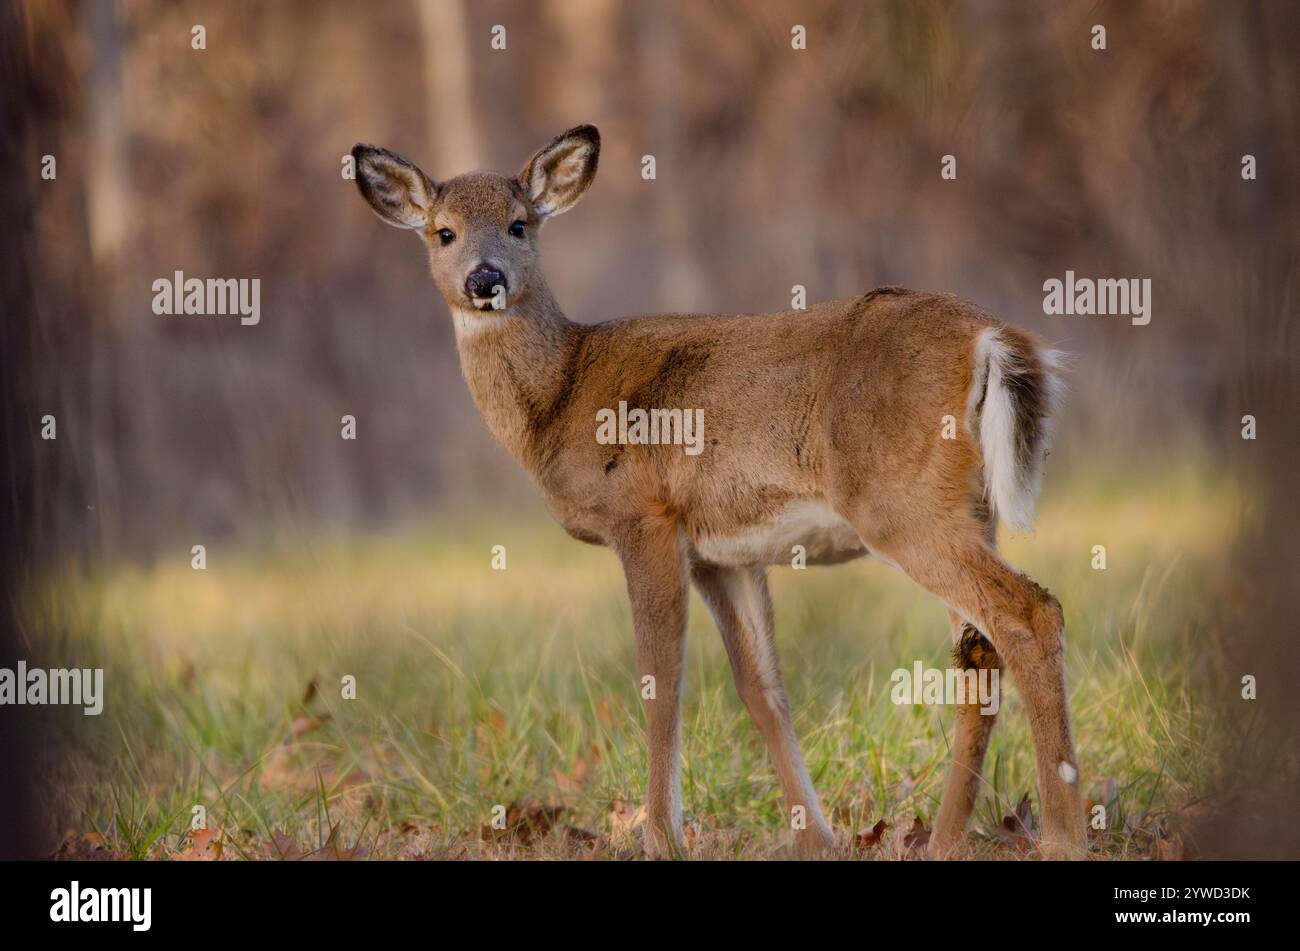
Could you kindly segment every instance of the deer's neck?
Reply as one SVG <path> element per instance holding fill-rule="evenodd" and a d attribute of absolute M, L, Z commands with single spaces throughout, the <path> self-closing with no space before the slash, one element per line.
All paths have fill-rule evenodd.
<path fill-rule="evenodd" d="M 564 403 L 571 380 L 567 370 L 578 345 L 579 327 L 568 321 L 545 285 L 519 304 L 499 312 L 452 308 L 461 369 L 480 412 L 494 437 L 536 474 L 542 452 L 541 444 Z"/>

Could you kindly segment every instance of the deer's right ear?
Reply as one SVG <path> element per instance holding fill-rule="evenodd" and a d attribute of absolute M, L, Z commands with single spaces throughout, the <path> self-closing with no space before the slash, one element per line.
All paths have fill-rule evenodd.
<path fill-rule="evenodd" d="M 357 184 L 362 194 L 375 212 L 389 224 L 405 229 L 422 229 L 428 225 L 434 201 L 437 195 L 437 185 L 416 166 L 391 151 L 359 142 L 351 151 L 355 165 Z"/>

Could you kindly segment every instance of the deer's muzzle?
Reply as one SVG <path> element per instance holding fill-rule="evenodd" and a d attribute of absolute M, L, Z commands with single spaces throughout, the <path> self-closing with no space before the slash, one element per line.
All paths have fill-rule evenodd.
<path fill-rule="evenodd" d="M 469 297 L 482 299 L 494 296 L 496 287 L 506 288 L 506 277 L 498 270 L 484 263 L 471 271 L 466 280 L 465 289 Z"/>

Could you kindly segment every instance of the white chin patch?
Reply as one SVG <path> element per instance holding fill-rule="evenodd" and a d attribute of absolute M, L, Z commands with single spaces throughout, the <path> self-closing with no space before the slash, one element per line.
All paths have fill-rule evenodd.
<path fill-rule="evenodd" d="M 1072 785 L 1077 781 L 1078 775 L 1077 769 L 1071 764 L 1067 762 L 1061 762 L 1058 767 L 1058 773 L 1063 782 L 1067 784 Z"/>
<path fill-rule="evenodd" d="M 481 311 L 489 311 L 493 310 L 493 302 L 492 298 L 488 298 L 484 299 L 480 298 L 474 298 L 472 304 L 475 309 Z"/>

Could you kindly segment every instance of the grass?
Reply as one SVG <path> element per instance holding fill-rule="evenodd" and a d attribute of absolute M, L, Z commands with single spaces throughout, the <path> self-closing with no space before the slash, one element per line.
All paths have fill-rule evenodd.
<path fill-rule="evenodd" d="M 52 849 L 65 828 L 89 834 L 98 850 L 136 858 L 187 856 L 206 844 L 187 835 L 195 805 L 203 807 L 227 857 L 330 852 L 330 832 L 372 858 L 636 854 L 633 820 L 646 782 L 641 720 L 624 586 L 612 553 L 571 541 L 543 517 L 524 524 L 483 511 L 400 537 L 315 538 L 294 549 L 239 551 L 209 545 L 207 570 L 191 570 L 187 545 L 166 565 L 117 564 L 91 575 L 68 570 L 32 589 L 27 622 L 30 665 L 105 667 L 105 710 L 98 718 L 69 707 L 44 710 L 60 737 L 43 768 Z M 1007 557 L 1053 591 L 1065 605 L 1070 683 L 1084 793 L 1109 805 L 1108 829 L 1090 834 L 1099 858 L 1156 855 L 1186 810 L 1198 808 L 1214 776 L 1217 722 L 1203 698 L 1218 634 L 1209 584 L 1245 513 L 1244 494 L 1229 481 L 1182 468 L 1123 485 L 1082 477 L 1048 491 L 1033 536 L 1004 540 Z M 864 857 L 899 856 L 915 816 L 932 823 L 946 768 L 950 710 L 892 704 L 889 675 L 897 667 L 946 666 L 950 648 L 943 608 L 891 568 L 861 560 L 842 567 L 771 571 L 779 641 L 798 733 L 826 811 L 846 842 L 884 817 L 890 830 Z M 731 685 L 725 654 L 702 603 L 692 594 L 683 725 L 683 797 L 692 857 L 769 857 L 783 854 L 785 814 L 771 764 Z M 1036 784 L 1027 721 L 1009 677 L 970 837 L 974 854 L 1015 855 L 992 832 Z M 511 808 L 504 841 L 483 841 L 495 805 Z M 493 570 L 491 548 L 506 545 L 507 570 Z M 1093 545 L 1106 545 L 1107 570 L 1092 569 Z M 343 677 L 355 677 L 356 699 L 342 698 Z"/>

